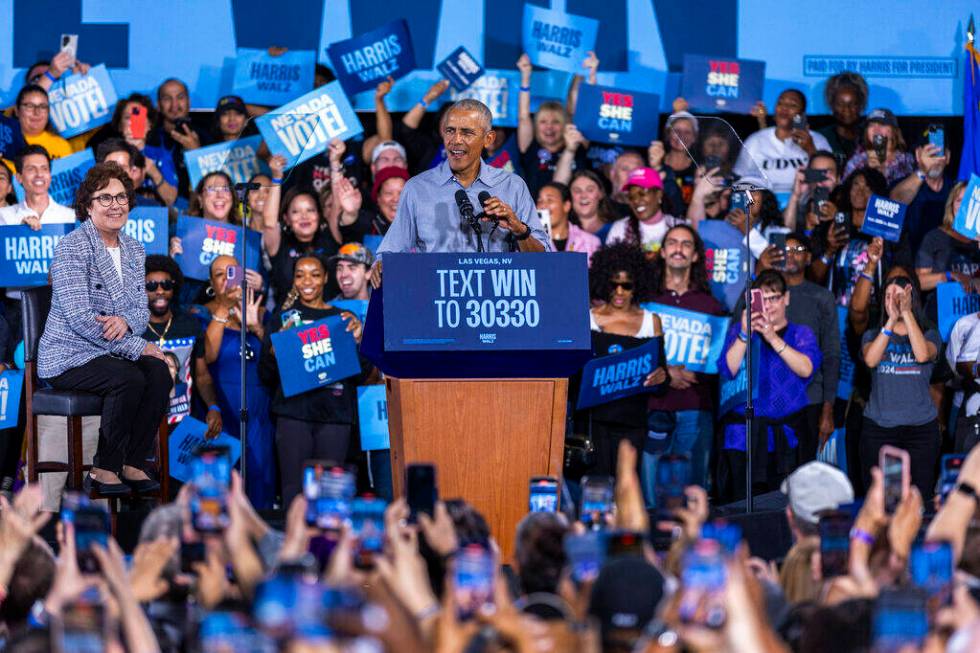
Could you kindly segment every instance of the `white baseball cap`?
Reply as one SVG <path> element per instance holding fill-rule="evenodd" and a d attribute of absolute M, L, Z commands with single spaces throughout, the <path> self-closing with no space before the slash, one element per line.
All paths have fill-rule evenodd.
<path fill-rule="evenodd" d="M 375 163 L 383 151 L 390 149 L 394 149 L 399 152 L 403 159 L 407 160 L 407 156 L 405 148 L 402 145 L 395 141 L 383 141 L 374 147 L 372 151 L 371 160 L 372 164 Z"/>
<path fill-rule="evenodd" d="M 783 481 L 780 490 L 788 496 L 790 506 L 795 516 L 808 523 L 815 524 L 819 522 L 819 512 L 836 509 L 841 505 L 854 502 L 853 488 L 847 476 L 839 469 L 829 464 L 817 461 L 811 461 L 797 469 Z"/>

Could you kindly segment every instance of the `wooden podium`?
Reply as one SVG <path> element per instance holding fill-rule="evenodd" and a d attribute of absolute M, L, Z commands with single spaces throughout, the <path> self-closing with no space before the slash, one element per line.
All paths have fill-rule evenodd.
<path fill-rule="evenodd" d="M 396 496 L 403 496 L 406 465 L 412 463 L 435 463 L 440 499 L 465 498 L 486 518 L 505 560 L 512 557 L 517 523 L 527 514 L 529 479 L 540 474 L 561 477 L 566 413 L 567 379 L 400 379 L 388 377 L 386 381 L 394 488 Z"/>

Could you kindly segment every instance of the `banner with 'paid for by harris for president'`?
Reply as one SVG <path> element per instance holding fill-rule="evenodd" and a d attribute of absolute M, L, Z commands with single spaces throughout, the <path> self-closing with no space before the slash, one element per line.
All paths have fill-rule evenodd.
<path fill-rule="evenodd" d="M 313 322 L 309 324 L 275 333 L 271 335 L 284 396 L 289 397 L 332 384 L 359 373 L 361 369 L 357 351 L 357 345 L 351 333 L 347 331 L 345 321 L 339 316 L 331 316 Z"/>
<path fill-rule="evenodd" d="M 271 153 L 285 157 L 290 168 L 326 150 L 333 137 L 345 140 L 362 133 L 363 128 L 339 82 L 331 82 L 257 119 L 256 124 Z"/>
<path fill-rule="evenodd" d="M 105 64 L 91 68 L 86 75 L 74 74 L 64 77 L 54 84 L 49 91 L 50 119 L 61 136 L 70 138 L 106 124 L 110 122 L 118 97 Z"/>

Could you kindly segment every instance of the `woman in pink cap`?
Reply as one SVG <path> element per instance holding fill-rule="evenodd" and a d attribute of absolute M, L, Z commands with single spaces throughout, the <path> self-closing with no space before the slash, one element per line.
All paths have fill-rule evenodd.
<path fill-rule="evenodd" d="M 670 215 L 665 214 L 662 209 L 663 191 L 663 182 L 659 173 L 652 168 L 640 167 L 631 172 L 623 188 L 627 196 L 631 216 L 616 221 L 611 228 L 606 243 L 610 244 L 618 242 L 630 242 L 640 245 L 649 257 L 656 254 L 662 240 L 668 229 L 685 221 Z"/>

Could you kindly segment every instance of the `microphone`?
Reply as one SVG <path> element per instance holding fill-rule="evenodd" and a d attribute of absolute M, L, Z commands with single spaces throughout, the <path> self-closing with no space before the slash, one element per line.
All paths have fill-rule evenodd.
<path fill-rule="evenodd" d="M 455 192 L 455 200 L 459 209 L 462 218 L 469 222 L 473 221 L 474 213 L 474 208 L 465 190 L 460 189 Z"/>
<path fill-rule="evenodd" d="M 260 189 L 261 185 L 257 183 L 251 182 L 243 182 L 241 183 L 236 183 L 234 186 L 235 190 L 239 192 L 246 191 L 255 191 Z"/>
<path fill-rule="evenodd" d="M 489 192 L 485 191 L 481 191 L 478 195 L 478 200 L 483 208 L 486 204 L 492 197 Z"/>

